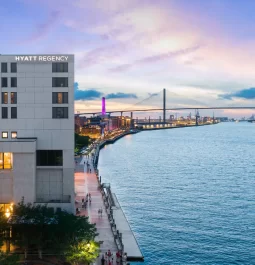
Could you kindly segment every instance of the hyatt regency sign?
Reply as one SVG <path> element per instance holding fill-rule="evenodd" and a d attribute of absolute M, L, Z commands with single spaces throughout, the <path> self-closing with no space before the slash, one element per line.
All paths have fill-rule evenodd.
<path fill-rule="evenodd" d="M 15 56 L 15 61 L 20 62 L 68 62 L 68 56 L 60 55 L 29 55 L 27 55 L 22 56 Z"/>

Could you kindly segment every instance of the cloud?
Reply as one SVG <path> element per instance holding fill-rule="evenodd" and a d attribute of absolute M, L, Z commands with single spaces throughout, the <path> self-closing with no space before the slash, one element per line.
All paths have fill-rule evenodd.
<path fill-rule="evenodd" d="M 232 93 L 225 94 L 219 95 L 219 98 L 228 99 L 228 100 L 232 100 L 232 98 L 236 98 L 249 99 L 255 99 L 255 88 L 247 88 L 249 89 L 245 89 Z"/>
<path fill-rule="evenodd" d="M 138 98 L 136 94 L 131 93 L 127 93 L 117 92 L 119 93 L 114 93 L 108 94 L 106 95 L 106 99 L 110 99 L 125 98 Z"/>
<path fill-rule="evenodd" d="M 106 99 L 124 99 L 131 98 L 135 99 L 138 98 L 136 94 L 130 93 L 121 93 L 123 92 L 112 93 L 105 95 L 101 92 L 95 89 L 81 90 L 80 91 L 78 82 L 75 82 L 74 85 L 74 90 L 75 100 L 95 100 L 99 99 L 104 96 L 105 96 Z"/>
<path fill-rule="evenodd" d="M 75 82 L 74 85 L 74 96 L 75 100 L 94 100 L 100 98 L 104 94 L 94 89 L 85 90 L 81 90 L 80 91 L 78 82 Z"/>
<path fill-rule="evenodd" d="M 127 70 L 131 68 L 136 65 L 145 64 L 152 64 L 157 62 L 160 61 L 173 58 L 175 57 L 184 55 L 192 53 L 199 49 L 200 47 L 201 46 L 197 45 L 196 46 L 188 48 L 159 54 L 152 56 L 148 56 L 135 61 L 133 63 L 129 64 L 124 64 L 110 69 L 111 72 L 122 72 Z"/>
<path fill-rule="evenodd" d="M 55 25 L 58 20 L 60 16 L 60 12 L 55 10 L 52 10 L 49 15 L 48 19 L 43 23 L 39 24 L 35 27 L 35 32 L 27 40 L 23 42 L 21 41 L 22 44 L 28 43 L 35 42 L 42 39 L 42 38 L 46 37 Z"/>

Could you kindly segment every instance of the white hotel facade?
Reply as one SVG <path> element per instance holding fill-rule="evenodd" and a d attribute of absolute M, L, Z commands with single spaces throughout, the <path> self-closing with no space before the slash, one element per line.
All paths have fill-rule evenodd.
<path fill-rule="evenodd" d="M 44 204 L 47 203 L 48 207 L 60 208 L 74 213 L 74 97 L 74 55 L 0 55 L 0 73 L 1 77 L 0 90 L 0 205 L 7 209 L 11 203 L 19 203 L 23 197 L 25 202 Z"/>

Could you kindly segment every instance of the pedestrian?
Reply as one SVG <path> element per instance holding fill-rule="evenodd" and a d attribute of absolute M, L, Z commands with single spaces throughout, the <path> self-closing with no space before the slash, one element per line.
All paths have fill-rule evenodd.
<path fill-rule="evenodd" d="M 102 211 L 102 207 L 100 211 L 101 216 L 102 218 L 103 209 Z"/>
<path fill-rule="evenodd" d="M 116 264 L 119 265 L 120 263 L 120 258 L 121 256 L 119 251 L 117 251 L 116 254 Z"/>
<path fill-rule="evenodd" d="M 89 200 L 89 204 L 91 205 L 91 197 Z"/>
<path fill-rule="evenodd" d="M 82 203 L 84 203 L 84 198 L 82 198 Z"/>
<path fill-rule="evenodd" d="M 126 264 L 127 260 L 127 253 L 124 253 L 123 260 L 124 264 Z"/>
<path fill-rule="evenodd" d="M 92 194 L 88 193 L 88 196 L 91 200 L 91 195 Z"/>
<path fill-rule="evenodd" d="M 109 249 L 107 254 L 109 259 L 110 262 L 111 252 Z"/>
<path fill-rule="evenodd" d="M 101 263 L 101 265 L 105 265 L 105 261 L 104 254 L 102 254 Z"/>

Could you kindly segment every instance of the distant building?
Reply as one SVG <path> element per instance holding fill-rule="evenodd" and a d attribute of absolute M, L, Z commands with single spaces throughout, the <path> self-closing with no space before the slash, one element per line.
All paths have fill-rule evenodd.
<path fill-rule="evenodd" d="M 221 122 L 228 122 L 229 120 L 229 118 L 227 117 L 216 117 L 215 119 Z"/>

